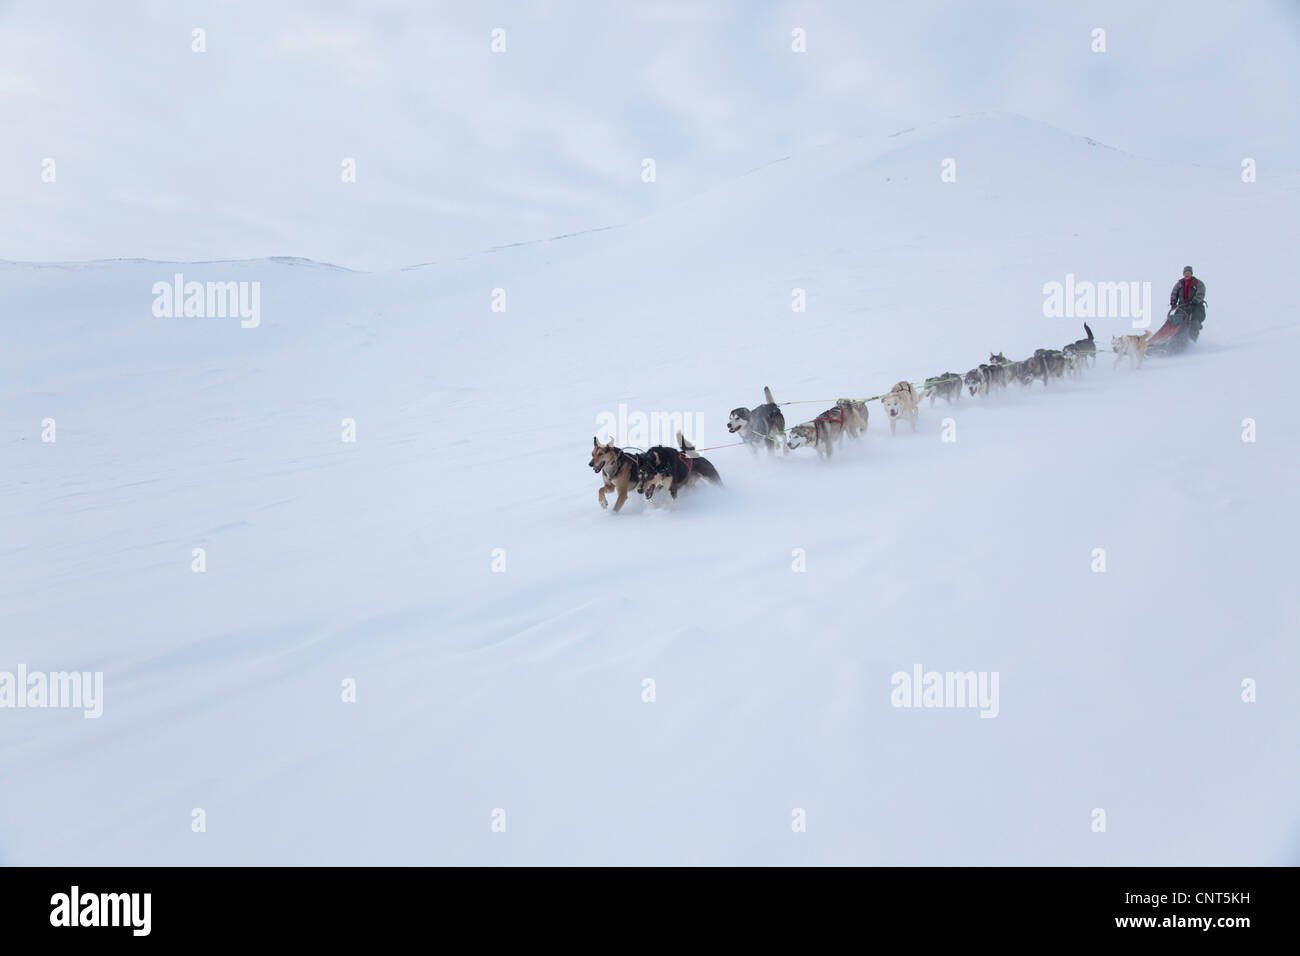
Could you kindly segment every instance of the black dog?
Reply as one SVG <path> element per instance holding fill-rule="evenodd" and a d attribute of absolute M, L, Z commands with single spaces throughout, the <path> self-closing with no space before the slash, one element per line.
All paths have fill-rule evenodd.
<path fill-rule="evenodd" d="M 638 491 L 642 490 L 648 500 L 658 488 L 667 488 L 672 498 L 676 499 L 680 488 L 689 487 L 702 479 L 721 486 L 722 482 L 716 469 L 708 460 L 696 455 L 694 447 L 678 432 L 679 449 L 663 446 L 653 446 L 641 455 Z"/>
<path fill-rule="evenodd" d="M 1079 355 L 1091 365 L 1095 365 L 1097 351 L 1093 332 L 1085 321 L 1083 326 L 1088 337 L 1076 341 L 1064 347 L 1063 352 L 1072 352 Z"/>

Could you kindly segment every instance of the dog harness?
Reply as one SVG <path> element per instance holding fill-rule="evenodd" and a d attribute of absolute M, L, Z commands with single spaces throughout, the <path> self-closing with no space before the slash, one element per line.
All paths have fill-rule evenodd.
<path fill-rule="evenodd" d="M 623 449 L 618 449 L 616 457 L 613 463 L 613 467 L 612 472 L 607 464 L 601 471 L 607 479 L 613 479 L 622 469 L 625 464 L 630 463 L 634 476 L 638 470 L 639 462 L 639 456 L 628 452 Z"/>
<path fill-rule="evenodd" d="M 821 414 L 814 419 L 815 433 L 815 440 L 819 437 L 821 428 L 823 423 L 832 424 L 838 424 L 843 428 L 844 420 L 844 411 L 842 407 L 837 405 L 836 407 Z M 832 413 L 838 413 L 838 418 L 834 417 Z"/>

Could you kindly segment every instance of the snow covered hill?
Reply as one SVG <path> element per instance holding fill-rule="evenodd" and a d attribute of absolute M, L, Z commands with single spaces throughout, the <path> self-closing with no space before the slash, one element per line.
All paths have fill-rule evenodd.
<path fill-rule="evenodd" d="M 1293 493 L 1300 420 L 1291 368 L 1300 322 L 1279 295 L 1300 242 L 1300 176 L 1152 162 L 1013 115 L 970 116 L 783 157 L 647 220 L 375 275 L 303 261 L 0 263 L 0 528 L 0 670 L 103 672 L 102 717 L 71 709 L 0 709 L 0 861 L 25 864 L 468 863 L 1254 864 L 1300 862 L 1300 600 L 1291 581 L 1300 514 Z M 632 500 L 620 515 L 600 510 L 587 456 L 601 415 L 662 412 L 704 421 L 701 445 L 724 445 L 728 410 L 758 403 L 766 384 L 781 402 L 875 395 L 894 384 L 1078 339 L 1081 320 L 1043 317 L 1045 283 L 1151 281 L 1158 326 L 1170 285 L 1188 261 L 1208 285 L 1209 313 L 1201 344 L 1188 356 L 1115 369 L 1106 353 L 1085 378 L 922 409 L 919 429 L 891 438 L 875 403 L 868 435 L 824 465 L 806 451 L 767 461 L 736 447 L 707 452 L 727 487 L 695 489 L 667 507 Z M 188 281 L 260 283 L 260 323 L 244 329 L 238 317 L 156 317 L 154 287 L 179 273 Z M 972 709 L 895 707 L 893 675 L 921 670 L 997 675 L 996 717 Z M 1129 319 L 1089 319 L 1102 345 L 1131 329 Z M 791 425 L 823 410 L 816 403 L 785 408 Z M 793 289 L 806 290 L 807 312 L 791 311 Z"/>

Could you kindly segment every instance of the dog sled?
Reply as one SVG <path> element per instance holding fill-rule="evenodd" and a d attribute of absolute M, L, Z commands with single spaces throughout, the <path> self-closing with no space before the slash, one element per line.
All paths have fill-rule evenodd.
<path fill-rule="evenodd" d="M 1184 307 L 1178 307 L 1168 313 L 1164 324 L 1147 343 L 1147 354 L 1176 354 L 1182 352 L 1199 337 L 1201 323 L 1193 321 Z"/>

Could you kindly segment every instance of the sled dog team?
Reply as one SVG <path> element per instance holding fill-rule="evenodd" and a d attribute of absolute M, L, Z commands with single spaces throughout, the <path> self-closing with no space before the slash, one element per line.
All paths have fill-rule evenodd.
<path fill-rule="evenodd" d="M 593 436 L 593 450 L 589 465 L 603 481 L 597 498 L 602 508 L 608 508 L 607 494 L 612 491 L 617 493 L 613 511 L 620 511 L 631 489 L 650 500 L 657 490 L 666 489 L 674 500 L 681 489 L 690 487 L 702 479 L 720 486 L 722 482 L 716 468 L 697 453 L 679 430 L 677 436 L 679 447 L 655 446 L 644 452 L 634 452 L 619 448 L 611 443 L 603 444 Z"/>
<path fill-rule="evenodd" d="M 961 398 L 963 387 L 974 397 L 1015 383 L 1025 387 L 1041 380 L 1046 388 L 1049 379 L 1080 375 L 1096 361 L 1097 349 L 1092 330 L 1084 323 L 1086 337 L 1057 349 L 1038 349 L 1026 360 L 1011 362 L 1001 353 L 990 353 L 989 360 L 963 375 L 951 372 L 926 379 L 919 393 L 911 383 L 903 380 L 880 398 L 893 436 L 900 421 L 908 422 L 916 431 L 920 401 L 928 395 L 931 408 L 939 397 L 950 403 Z M 644 452 L 629 451 L 594 438 L 590 467 L 603 480 L 597 496 L 602 508 L 608 508 L 607 493 L 617 492 L 614 511 L 619 512 L 631 491 L 651 499 L 656 491 L 666 490 L 675 501 L 680 491 L 703 480 L 721 486 L 721 479 L 715 467 L 678 431 L 678 448 L 657 445 Z M 826 461 L 846 434 L 853 440 L 866 431 L 868 418 L 867 401 L 843 398 L 812 420 L 786 429 L 785 419 L 769 388 L 764 387 L 764 403 L 754 408 L 739 407 L 731 411 L 726 428 L 754 453 L 764 446 L 769 454 L 809 446 Z M 1141 367 L 1151 331 L 1111 339 L 1117 365 L 1127 356 L 1132 366 Z"/>

